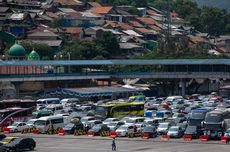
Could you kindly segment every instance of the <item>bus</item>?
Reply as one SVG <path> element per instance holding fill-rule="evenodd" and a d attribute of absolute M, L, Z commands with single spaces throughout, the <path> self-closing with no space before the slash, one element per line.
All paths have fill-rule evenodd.
<path fill-rule="evenodd" d="M 98 118 L 103 120 L 107 118 L 113 117 L 114 118 L 122 118 L 128 116 L 144 116 L 144 102 L 111 102 L 113 103 L 109 103 L 98 105 L 96 106 L 95 115 Z"/>
<path fill-rule="evenodd" d="M 212 138 L 220 138 L 220 137 L 228 127 L 227 127 L 229 123 L 230 117 L 230 113 L 227 109 L 226 111 L 214 110 L 215 111 L 208 112 L 205 117 L 205 119 L 201 124 L 201 125 L 204 129 L 206 132 L 210 132 L 209 136 Z"/>
<path fill-rule="evenodd" d="M 209 110 L 205 108 L 199 108 L 192 110 L 190 114 L 189 113 L 188 121 L 188 125 L 201 127 L 201 122 L 205 120 L 206 113 L 210 111 L 211 110 Z"/>
<path fill-rule="evenodd" d="M 2 128 L 10 125 L 17 121 L 26 121 L 32 118 L 32 112 L 34 109 L 34 107 L 28 108 L 12 107 L 14 108 L 8 108 L 0 110 L 0 127 Z"/>
<path fill-rule="evenodd" d="M 1 100 L 0 103 L 0 109 L 4 109 L 12 107 L 28 108 L 32 107 L 36 107 L 36 103 L 37 104 L 35 100 L 31 100 L 27 99 L 26 100 L 18 99 L 10 99 L 6 100 Z"/>

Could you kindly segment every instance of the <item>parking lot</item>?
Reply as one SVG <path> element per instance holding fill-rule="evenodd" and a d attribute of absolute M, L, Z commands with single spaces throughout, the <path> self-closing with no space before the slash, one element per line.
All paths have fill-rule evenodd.
<path fill-rule="evenodd" d="M 171 139 L 168 141 L 160 141 L 160 138 L 144 140 L 140 138 L 132 138 L 134 139 L 126 138 L 117 138 L 117 151 L 126 152 L 138 151 L 145 152 L 186 152 L 201 151 L 216 152 L 218 151 L 225 152 L 229 151 L 229 145 L 224 145 L 219 143 L 219 141 L 215 141 L 201 142 L 199 140 L 187 141 L 187 142 L 180 139 Z M 26 136 L 32 137 L 36 140 L 37 144 L 36 151 L 39 152 L 74 152 L 78 151 L 85 152 L 107 152 L 111 151 L 111 142 L 112 144 L 111 138 L 107 137 L 98 137 L 76 136 L 68 136 L 48 135 L 44 135 L 22 134 L 14 134 L 12 135 L 24 137 Z"/>

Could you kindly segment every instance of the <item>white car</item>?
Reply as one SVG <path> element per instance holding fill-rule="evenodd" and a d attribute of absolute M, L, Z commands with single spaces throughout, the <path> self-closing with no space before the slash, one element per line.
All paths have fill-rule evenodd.
<path fill-rule="evenodd" d="M 15 132 L 22 131 L 25 127 L 26 129 L 26 123 L 24 122 L 14 122 L 13 124 L 7 127 L 8 128 L 10 129 L 10 132 Z"/>
<path fill-rule="evenodd" d="M 31 119 L 26 122 L 26 127 L 24 128 L 33 128 L 35 123 L 38 119 Z"/>
<path fill-rule="evenodd" d="M 107 125 L 115 121 L 119 121 L 119 119 L 115 118 L 108 118 L 102 122 L 104 123 L 102 124 L 106 124 Z"/>
<path fill-rule="evenodd" d="M 132 125 L 123 125 L 119 127 L 116 131 L 118 137 L 123 137 L 127 136 L 128 133 L 133 131 L 134 130 L 134 126 Z"/>

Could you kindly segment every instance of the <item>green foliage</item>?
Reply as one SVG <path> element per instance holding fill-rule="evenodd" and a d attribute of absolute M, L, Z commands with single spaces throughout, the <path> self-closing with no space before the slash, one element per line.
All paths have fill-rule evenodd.
<path fill-rule="evenodd" d="M 36 43 L 34 43 L 30 41 L 23 41 L 20 43 L 25 49 L 27 54 L 29 54 L 33 49 L 34 48 L 35 50 L 39 55 L 41 59 L 46 58 L 44 59 L 50 58 L 48 59 L 52 59 L 54 55 L 54 52 L 52 48 L 46 44 Z"/>
<path fill-rule="evenodd" d="M 200 22 L 203 27 L 204 32 L 206 32 L 213 36 L 218 36 L 225 33 L 225 29 L 226 23 L 225 24 L 226 17 L 225 19 L 225 14 L 227 14 L 227 12 L 223 10 L 221 10 L 217 8 L 204 7 L 200 16 Z"/>
<path fill-rule="evenodd" d="M 131 7 L 126 11 L 133 15 L 136 15 L 141 16 L 141 14 L 139 10 L 135 7 Z"/>
<path fill-rule="evenodd" d="M 218 9 L 220 8 L 207 7 L 199 8 L 196 2 L 194 2 L 190 0 L 169 0 L 171 5 L 171 11 L 174 10 L 178 13 L 178 16 L 185 19 L 189 21 L 191 26 L 193 26 L 198 30 L 202 32 L 207 32 L 209 35 L 214 36 L 218 36 L 222 34 L 229 34 L 230 32 L 230 13 L 224 10 Z M 156 0 L 148 4 L 162 10 L 167 10 L 167 1 L 165 0 Z"/>
<path fill-rule="evenodd" d="M 119 54 L 119 50 L 120 50 L 118 42 L 115 36 L 110 32 L 107 32 L 103 33 L 101 38 L 100 38 L 95 41 L 80 41 L 76 40 L 71 43 L 72 44 L 67 44 L 64 48 L 62 52 L 59 53 L 63 56 L 63 59 L 68 59 L 68 53 L 71 54 L 71 59 L 85 60 L 86 59 L 101 59 L 112 58 L 113 56 L 114 55 Z"/>

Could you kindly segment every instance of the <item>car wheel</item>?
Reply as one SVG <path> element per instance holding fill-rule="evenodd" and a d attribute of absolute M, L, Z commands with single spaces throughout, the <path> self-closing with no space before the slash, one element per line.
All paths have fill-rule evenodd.
<path fill-rule="evenodd" d="M 21 149 L 19 148 L 15 148 L 15 152 L 21 152 Z"/>
<path fill-rule="evenodd" d="M 35 150 L 33 149 L 35 148 L 33 144 L 29 149 L 31 150 Z"/>

